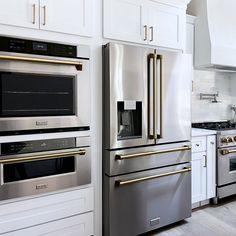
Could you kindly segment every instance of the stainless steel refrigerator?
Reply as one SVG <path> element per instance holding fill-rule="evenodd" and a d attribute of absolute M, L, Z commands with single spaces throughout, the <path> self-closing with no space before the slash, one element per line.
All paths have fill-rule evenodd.
<path fill-rule="evenodd" d="M 113 43 L 109 43 L 103 47 L 103 168 L 103 236 L 135 236 L 190 217 L 191 213 L 191 149 L 190 144 L 191 122 L 191 90 L 192 68 L 191 56 L 186 54 Z"/>

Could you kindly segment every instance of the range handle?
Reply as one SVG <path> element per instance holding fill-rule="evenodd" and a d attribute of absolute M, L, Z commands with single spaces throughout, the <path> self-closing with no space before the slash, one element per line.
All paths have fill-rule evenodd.
<path fill-rule="evenodd" d="M 35 155 L 22 157 L 8 158 L 4 159 L 0 159 L 0 164 L 11 164 L 25 162 L 33 161 L 46 160 L 58 158 L 72 157 L 70 156 L 75 155 L 79 155 L 83 156 L 86 154 L 86 150 L 84 149 L 79 149 L 77 150 L 72 151 L 57 153 L 49 154 Z"/>
<path fill-rule="evenodd" d="M 127 154 L 123 155 L 117 154 L 115 157 L 116 160 L 124 160 L 133 158 L 146 157 L 151 155 L 155 155 L 159 154 L 175 152 L 182 151 L 186 151 L 191 150 L 191 147 L 189 146 L 184 146 L 182 147 L 167 149 L 156 151 L 143 152 L 139 153 Z"/>
<path fill-rule="evenodd" d="M 115 181 L 115 184 L 118 186 L 126 185 L 140 182 L 149 180 L 156 179 L 160 178 L 174 175 L 181 174 L 192 171 L 190 167 L 186 167 L 181 170 L 174 171 L 161 174 L 149 176 L 135 179 L 125 180 L 119 180 Z"/>
<path fill-rule="evenodd" d="M 227 155 L 232 153 L 236 153 L 236 149 L 231 150 L 227 149 L 223 149 L 222 151 L 221 149 L 221 154 L 223 155 Z"/>

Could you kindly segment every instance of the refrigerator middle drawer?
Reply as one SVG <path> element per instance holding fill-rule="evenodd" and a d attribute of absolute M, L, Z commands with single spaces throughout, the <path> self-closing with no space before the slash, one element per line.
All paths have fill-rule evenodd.
<path fill-rule="evenodd" d="M 109 176 L 113 176 L 123 174 L 145 170 L 153 168 L 157 168 L 172 165 L 177 165 L 175 164 L 190 162 L 191 160 L 191 146 L 189 142 L 185 142 L 181 143 L 164 145 L 158 145 L 146 147 L 126 149 L 113 151 L 109 151 L 105 150 L 103 154 L 104 155 L 103 162 L 105 174 Z"/>
<path fill-rule="evenodd" d="M 191 216 L 191 170 L 190 163 L 183 164 L 130 174 L 113 177 L 104 176 L 104 203 L 103 207 L 104 225 L 104 236 L 135 236 L 161 227 L 184 219 Z"/>

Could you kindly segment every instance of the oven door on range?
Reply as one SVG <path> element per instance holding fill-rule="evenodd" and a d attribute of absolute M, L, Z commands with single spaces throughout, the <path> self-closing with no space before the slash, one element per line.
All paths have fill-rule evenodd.
<path fill-rule="evenodd" d="M 230 148 L 218 149 L 218 184 L 219 186 L 232 183 L 236 183 L 236 148 L 234 147 Z"/>
<path fill-rule="evenodd" d="M 12 131 L 23 130 L 46 129 L 60 128 L 81 127 L 88 127 L 90 123 L 90 103 L 89 88 L 90 84 L 89 79 L 89 60 L 84 59 L 77 59 L 82 64 L 79 68 L 74 65 L 69 65 L 41 62 L 5 60 L 0 60 L 0 81 L 1 85 L 0 90 L 1 101 L 0 114 L 0 131 Z M 46 57 L 40 56 L 45 59 Z"/>
<path fill-rule="evenodd" d="M 54 151 L 33 153 L 29 154 L 12 155 L 7 157 L 1 157 L 0 162 L 0 200 L 11 199 L 11 198 L 28 196 L 43 193 L 74 187 L 91 183 L 91 172 L 90 147 L 84 147 L 80 148 L 76 148 Z"/>

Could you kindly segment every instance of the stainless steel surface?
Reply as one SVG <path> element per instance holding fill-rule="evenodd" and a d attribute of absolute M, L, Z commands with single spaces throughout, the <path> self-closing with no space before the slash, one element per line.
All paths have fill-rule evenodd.
<path fill-rule="evenodd" d="M 217 199 L 220 199 L 228 196 L 235 195 L 236 193 L 236 184 L 235 182 L 233 183 L 232 184 L 221 187 L 217 187 Z M 217 204 L 218 204 L 218 200 L 217 202 L 215 198 L 214 200 L 216 203 Z"/>
<path fill-rule="evenodd" d="M 120 186 L 124 185 L 137 183 L 139 182 L 146 181 L 154 179 L 157 179 L 169 176 L 180 174 L 188 172 L 192 171 L 191 170 L 191 168 L 186 168 L 186 167 L 181 170 L 178 170 L 165 173 L 154 175 L 142 177 L 134 179 L 122 180 L 118 180 L 114 183 L 116 183 L 116 185 Z"/>
<path fill-rule="evenodd" d="M 176 164 L 180 163 L 191 162 L 191 152 L 189 148 L 190 142 L 180 143 L 164 145 L 134 148 L 124 150 L 120 150 L 112 151 L 104 150 L 103 157 L 104 171 L 106 175 L 111 176 L 123 174 L 138 171 L 167 166 Z M 119 160 L 117 156 L 133 155 L 135 153 L 143 155 L 143 153 L 149 153 L 152 155 L 145 156 L 141 156 L 137 158 L 131 158 Z M 166 152 L 166 150 L 171 150 L 177 150 L 170 153 Z M 184 149 L 183 146 L 187 146 Z"/>
<path fill-rule="evenodd" d="M 62 128 L 77 127 L 90 126 L 90 78 L 90 69 L 89 60 L 79 59 L 81 60 L 74 60 L 81 64 L 83 64 L 82 71 L 78 71 L 74 65 L 60 64 L 62 65 L 47 63 L 39 62 L 7 60 L 0 60 L 0 70 L 8 72 L 17 72 L 34 74 L 51 75 L 59 75 L 57 76 L 66 75 L 73 76 L 75 79 L 75 95 L 76 93 L 75 102 L 75 116 L 51 116 L 45 117 L 41 116 L 37 117 L 22 117 L 0 118 L 0 131 L 8 131 L 31 130 L 43 129 Z M 43 60 L 62 60 L 62 58 L 41 56 L 35 56 Z M 84 46 L 85 47 L 79 46 L 85 55 L 85 51 L 89 51 L 88 47 Z M 14 53 L 7 53 L 1 52 L 0 54 L 6 56 L 14 56 Z M 30 58 L 36 58 L 33 54 Z M 26 54 L 21 54 L 22 57 Z"/>
<path fill-rule="evenodd" d="M 110 43 L 104 50 L 104 101 L 104 123 L 107 127 L 104 131 L 104 143 L 106 149 L 113 149 L 125 147 L 154 144 L 155 142 L 149 138 L 148 124 L 151 122 L 148 119 L 150 113 L 148 109 L 148 55 L 154 53 L 154 50 L 140 47 L 123 45 L 114 43 Z M 156 141 L 159 144 L 190 140 L 191 126 L 190 112 L 191 90 L 192 67 L 191 56 L 179 53 L 157 50 L 157 55 L 162 56 L 162 67 L 164 68 L 159 71 L 162 75 L 162 79 L 164 82 L 162 92 L 162 121 L 158 120 L 157 128 L 160 128 L 160 122 L 162 122 L 163 138 Z M 117 124 L 117 101 L 142 101 L 142 138 L 119 140 L 117 138 L 118 129 Z M 158 106 L 153 109 L 159 111 Z M 159 118 L 161 114 L 154 114 Z M 153 72 L 151 72 L 151 78 L 153 78 Z M 158 100 L 161 94 L 158 92 Z"/>
<path fill-rule="evenodd" d="M 56 158 L 60 157 L 65 154 L 65 158 L 71 151 L 71 156 L 75 156 L 75 171 L 70 173 L 48 176 L 31 179 L 12 182 L 8 183 L 4 183 L 3 178 L 4 164 L 0 164 L 0 200 L 4 200 L 19 197 L 29 196 L 44 193 L 70 188 L 91 183 L 91 158 L 90 137 L 81 137 L 76 139 L 77 145 L 81 144 L 81 146 L 76 149 L 71 149 L 42 152 L 33 155 L 38 156 L 42 156 L 42 160 L 44 160 L 43 156 L 44 157 L 48 155 L 53 156 Z M 13 155 L 8 157 L 8 160 L 18 159 L 31 156 L 33 154 L 22 154 L 20 155 Z M 84 155 L 77 154 L 81 148 L 84 150 Z M 6 160 L 6 157 L 0 156 L 0 160 Z M 27 160 L 24 161 L 27 162 Z"/>
<path fill-rule="evenodd" d="M 106 206 L 104 210 L 106 217 L 104 218 L 104 222 L 108 227 L 104 228 L 103 236 L 135 236 L 181 220 L 191 216 L 191 176 L 190 172 L 164 177 L 157 179 L 151 179 L 143 182 L 139 182 L 127 185 L 119 186 L 116 185 L 116 181 L 130 179 L 142 178 L 148 176 L 158 175 L 170 172 L 181 170 L 184 168 L 190 168 L 190 164 L 179 165 L 151 170 L 109 178 L 108 175 L 104 177 L 105 188 L 104 199 Z M 159 218 L 159 220 L 154 220 Z"/>

